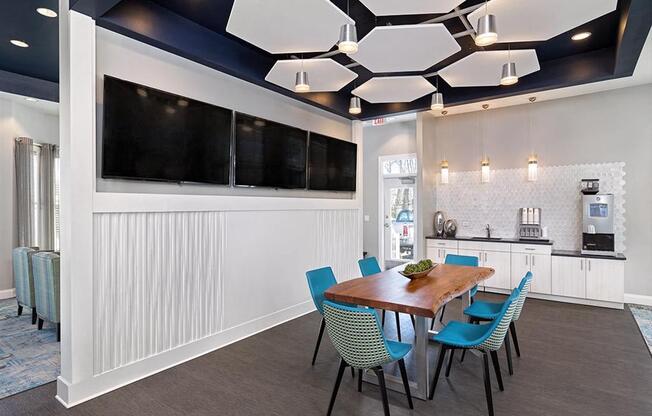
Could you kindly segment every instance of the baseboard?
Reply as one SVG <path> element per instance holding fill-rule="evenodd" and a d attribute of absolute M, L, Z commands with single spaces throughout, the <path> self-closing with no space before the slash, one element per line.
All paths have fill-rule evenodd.
<path fill-rule="evenodd" d="M 652 306 L 652 296 L 632 294 L 627 294 L 627 293 L 624 295 L 625 303 L 632 304 L 644 305 L 648 306 Z"/>
<path fill-rule="evenodd" d="M 0 300 L 7 299 L 15 297 L 15 288 L 11 288 L 13 289 L 0 290 Z"/>
<path fill-rule="evenodd" d="M 308 301 L 256 319 L 194 342 L 130 364 L 95 376 L 77 383 L 70 383 L 60 377 L 57 381 L 57 399 L 64 407 L 69 408 L 129 384 L 226 346 L 253 335 L 302 316 L 315 310 L 313 302 Z"/>
<path fill-rule="evenodd" d="M 624 309 L 624 303 L 613 302 L 579 298 L 568 297 L 556 295 L 553 295 L 528 292 L 528 298 L 540 299 L 543 300 L 575 304 L 599 307 L 615 309 Z M 485 292 L 504 294 L 510 294 L 511 290 L 487 288 Z"/>

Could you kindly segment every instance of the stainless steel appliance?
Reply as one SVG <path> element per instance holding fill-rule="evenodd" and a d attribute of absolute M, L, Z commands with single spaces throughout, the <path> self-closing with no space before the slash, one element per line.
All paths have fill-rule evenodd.
<path fill-rule="evenodd" d="M 582 179 L 581 182 L 581 192 L 586 195 L 593 195 L 598 193 L 599 191 L 599 179 Z"/>
<path fill-rule="evenodd" d="M 436 236 L 443 236 L 444 234 L 445 214 L 441 211 L 437 211 L 434 216 L 434 229 Z"/>
<path fill-rule="evenodd" d="M 581 254 L 589 254 L 610 256 L 615 255 L 614 212 L 615 207 L 613 194 L 582 194 L 582 211 L 583 215 L 582 228 L 582 245 Z"/>

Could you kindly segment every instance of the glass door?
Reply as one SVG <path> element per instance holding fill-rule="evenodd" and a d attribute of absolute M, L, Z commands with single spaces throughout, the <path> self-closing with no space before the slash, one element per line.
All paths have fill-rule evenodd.
<path fill-rule="evenodd" d="M 386 267 L 391 267 L 414 259 L 415 241 L 415 225 L 414 221 L 415 207 L 415 177 L 404 177 L 402 178 L 384 178 L 384 211 L 383 215 L 384 221 L 384 258 Z"/>

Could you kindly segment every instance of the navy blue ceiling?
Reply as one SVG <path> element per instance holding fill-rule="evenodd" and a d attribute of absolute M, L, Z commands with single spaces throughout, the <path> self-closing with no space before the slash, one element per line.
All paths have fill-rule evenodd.
<path fill-rule="evenodd" d="M 36 8 L 43 7 L 58 11 L 58 0 L 2 0 L 0 4 L 0 90 L 18 94 L 33 96 L 54 101 L 58 101 L 58 18 L 48 18 L 37 13 Z M 8 42 L 12 39 L 22 40 L 30 44 L 28 48 L 17 47 Z"/>
<path fill-rule="evenodd" d="M 343 116 L 352 118 L 347 111 L 352 84 L 335 93 L 311 93 L 299 95 L 264 81 L 265 76 L 277 59 L 287 59 L 289 55 L 272 55 L 224 31 L 234 0 L 71 0 L 71 7 L 96 19 L 98 25 L 126 35 L 235 76 Z M 618 10 L 574 29 L 573 33 L 580 29 L 591 31 L 594 35 L 582 42 L 572 42 L 568 32 L 544 42 L 512 44 L 512 48 L 536 48 L 541 70 L 521 79 L 518 84 L 508 87 L 451 88 L 441 79 L 439 85 L 448 106 L 631 75 L 652 22 L 652 2 L 648 0 L 619 0 Z M 56 0 L 0 1 L 0 30 L 4 34 L 0 51 L 0 79 L 0 90 L 6 74 L 19 74 L 35 81 L 56 82 L 58 78 L 56 19 L 47 19 L 35 13 L 35 8 L 43 6 L 56 8 Z M 356 21 L 360 39 L 376 25 L 420 23 L 437 15 L 375 17 L 359 0 L 351 0 L 351 15 Z M 410 103 L 382 104 L 364 103 L 361 118 L 367 119 L 391 113 L 428 109 L 430 100 L 427 96 Z M 460 52 L 424 72 L 436 71 L 479 49 L 468 35 L 457 39 L 462 48 Z M 5 39 L 22 34 L 32 37 L 33 47 L 24 50 L 11 46 Z M 465 31 L 460 19 L 450 19 L 444 22 L 452 34 Z M 361 66 L 351 68 L 359 74 L 357 86 L 374 75 Z M 347 56 L 339 54 L 333 58 L 344 65 L 352 62 Z M 346 10 L 346 0 L 332 0 L 341 10 Z M 478 4 L 483 0 L 466 0 L 460 8 Z M 504 49 L 506 45 L 496 44 L 485 50 Z"/>

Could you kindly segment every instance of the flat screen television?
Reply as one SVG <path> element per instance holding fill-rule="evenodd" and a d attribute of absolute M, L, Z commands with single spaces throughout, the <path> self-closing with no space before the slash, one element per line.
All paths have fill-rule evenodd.
<path fill-rule="evenodd" d="M 291 189 L 306 189 L 307 131 L 241 113 L 236 113 L 235 130 L 235 186 L 269 187 Z"/>
<path fill-rule="evenodd" d="M 350 142 L 333 138 L 323 135 L 311 132 L 310 134 L 309 155 L 309 189 L 314 190 L 343 191 L 350 191 L 352 192 L 356 190 L 356 178 L 357 144 Z"/>
<path fill-rule="evenodd" d="M 220 184 L 229 185 L 232 110 L 226 109 L 109 76 L 104 76 L 103 130 L 101 177 L 144 180 Z"/>

